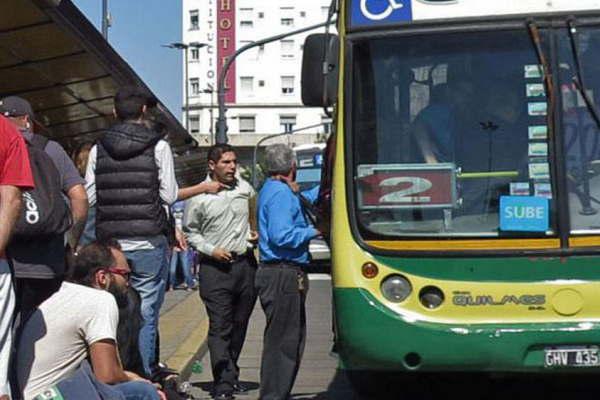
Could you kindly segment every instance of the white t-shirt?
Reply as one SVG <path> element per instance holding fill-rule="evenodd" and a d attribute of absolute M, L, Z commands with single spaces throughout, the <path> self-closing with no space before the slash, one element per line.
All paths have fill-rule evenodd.
<path fill-rule="evenodd" d="M 56 384 L 74 372 L 88 355 L 89 347 L 95 342 L 108 339 L 116 342 L 118 319 L 118 307 L 112 294 L 101 290 L 67 282 L 64 282 L 59 290 L 43 303 L 27 322 L 23 331 L 17 354 L 17 370 L 19 385 L 24 394 L 25 400 L 32 399 L 46 388 Z"/>

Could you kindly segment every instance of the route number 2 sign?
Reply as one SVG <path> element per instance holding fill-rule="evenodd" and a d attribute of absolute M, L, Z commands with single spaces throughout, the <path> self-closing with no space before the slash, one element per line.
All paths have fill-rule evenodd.
<path fill-rule="evenodd" d="M 442 164 L 393 164 L 359 165 L 357 173 L 358 203 L 360 209 L 403 208 L 453 208 L 456 203 L 456 170 L 455 165 L 447 162 Z"/>

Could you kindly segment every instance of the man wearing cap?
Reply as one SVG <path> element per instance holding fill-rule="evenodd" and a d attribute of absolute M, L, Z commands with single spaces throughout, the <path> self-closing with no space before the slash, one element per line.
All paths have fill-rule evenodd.
<path fill-rule="evenodd" d="M 21 314 L 21 319 L 27 318 L 30 312 L 59 288 L 65 273 L 65 252 L 64 237 L 61 233 L 36 242 L 12 241 L 9 256 L 14 264 L 16 283 L 17 309 Z M 52 160 L 60 176 L 63 193 L 69 200 L 73 224 L 67 235 L 68 243 L 72 250 L 76 249 L 86 221 L 88 208 L 88 202 L 83 180 L 72 161 L 64 150 L 57 142 L 49 141 L 44 150 Z M 26 141 L 31 141 L 34 135 L 33 130 L 34 113 L 30 104 L 27 100 L 13 95 L 0 100 L 0 113 L 9 119 L 13 126 L 19 131 Z"/>

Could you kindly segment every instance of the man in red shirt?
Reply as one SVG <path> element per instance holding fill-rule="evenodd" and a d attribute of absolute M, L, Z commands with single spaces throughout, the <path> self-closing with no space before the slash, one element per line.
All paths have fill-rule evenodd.
<path fill-rule="evenodd" d="M 11 272 L 5 256 L 5 250 L 13 227 L 19 215 L 21 203 L 21 190 L 25 190 L 33 187 L 33 180 L 29 162 L 28 152 L 24 141 L 22 137 L 6 118 L 0 116 L 0 400 L 10 400 L 10 388 L 7 379 L 9 358 L 12 340 L 11 328 L 15 301 Z"/>

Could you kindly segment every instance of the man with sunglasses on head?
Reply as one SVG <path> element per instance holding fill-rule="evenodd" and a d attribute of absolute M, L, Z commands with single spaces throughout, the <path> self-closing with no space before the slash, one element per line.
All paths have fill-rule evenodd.
<path fill-rule="evenodd" d="M 70 272 L 68 281 L 63 282 L 59 290 L 39 306 L 24 326 L 17 353 L 17 368 L 18 384 L 26 400 L 35 398 L 77 371 L 83 361 L 88 357 L 96 379 L 108 385 L 128 399 L 164 399 L 164 394 L 156 389 L 150 382 L 131 372 L 123 370 L 117 347 L 118 302 L 126 299 L 130 269 L 124 254 L 120 250 L 95 242 L 81 249 Z"/>
<path fill-rule="evenodd" d="M 255 196 L 255 191 L 247 182 L 237 176 L 237 157 L 233 148 L 226 144 L 218 144 L 211 147 L 208 152 L 209 181 L 220 183 L 227 188 L 213 194 L 202 194 L 188 200 L 184 212 L 183 227 L 188 236 L 188 242 L 202 254 L 199 273 L 200 295 L 205 305 L 209 319 L 208 343 L 214 382 L 214 398 L 222 400 L 232 399 L 234 393 L 241 393 L 247 391 L 239 382 L 239 370 L 237 363 L 244 341 L 248 324 L 256 299 L 254 284 L 256 261 L 249 242 L 257 240 L 256 232 L 251 229 L 249 221 L 249 200 Z"/>

